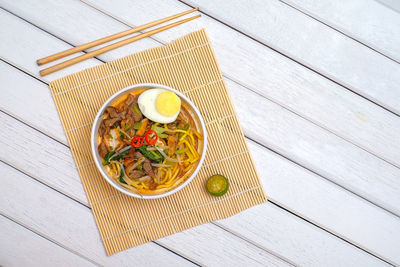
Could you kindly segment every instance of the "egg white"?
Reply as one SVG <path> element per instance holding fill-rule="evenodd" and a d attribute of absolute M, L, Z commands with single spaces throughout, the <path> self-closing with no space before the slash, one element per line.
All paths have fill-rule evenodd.
<path fill-rule="evenodd" d="M 180 109 L 173 115 L 171 116 L 166 116 L 158 112 L 156 108 L 156 100 L 158 96 L 160 93 L 168 91 L 168 90 L 163 89 L 159 88 L 154 88 L 145 91 L 139 95 L 138 101 L 138 105 L 140 110 L 143 114 L 146 117 L 151 120 L 155 122 L 164 123 L 170 123 L 176 120 L 177 116 L 179 115 Z"/>

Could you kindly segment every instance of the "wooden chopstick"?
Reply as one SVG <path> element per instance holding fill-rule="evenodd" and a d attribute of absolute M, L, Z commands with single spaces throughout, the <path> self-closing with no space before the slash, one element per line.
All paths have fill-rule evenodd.
<path fill-rule="evenodd" d="M 192 17 L 169 24 L 164 26 L 144 33 L 115 43 L 96 50 L 74 58 L 58 64 L 40 71 L 40 76 L 44 76 L 69 66 L 73 65 L 82 61 L 96 56 L 114 49 L 144 38 L 160 32 L 176 26 L 195 19 L 200 17 L 202 15 L 197 15 Z"/>
<path fill-rule="evenodd" d="M 109 36 L 75 47 L 55 54 L 49 56 L 36 61 L 39 66 L 53 61 L 75 53 L 79 52 L 92 47 L 100 45 L 105 43 L 125 36 L 157 25 L 185 15 L 193 12 L 198 10 L 198 7 L 190 10 L 173 15 L 165 18 L 148 23 L 128 30 Z"/>

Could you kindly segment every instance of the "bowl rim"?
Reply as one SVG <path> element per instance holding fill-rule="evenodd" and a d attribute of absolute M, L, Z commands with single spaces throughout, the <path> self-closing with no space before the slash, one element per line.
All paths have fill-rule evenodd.
<path fill-rule="evenodd" d="M 200 112 L 191 100 L 187 98 L 184 94 L 168 86 L 160 84 L 152 83 L 142 83 L 138 84 L 135 84 L 124 88 L 120 90 L 107 99 L 98 112 L 94 120 L 92 125 L 91 136 L 91 146 L 92 154 L 96 166 L 105 180 L 113 187 L 121 192 L 130 196 L 142 199 L 153 199 L 162 198 L 173 194 L 179 191 L 189 184 L 192 181 L 199 171 L 204 161 L 206 153 L 207 147 L 207 132 L 204 120 Z M 113 180 L 105 171 L 99 159 L 100 157 L 97 150 L 96 140 L 98 128 L 100 124 L 100 119 L 104 112 L 107 106 L 128 91 L 143 87 L 147 87 L 148 89 L 155 88 L 160 88 L 168 90 L 173 92 L 186 101 L 194 111 L 197 116 L 198 116 L 203 133 L 203 151 L 198 164 L 192 175 L 187 178 L 184 182 L 175 188 L 171 190 L 161 194 L 155 195 L 140 195 L 133 192 L 123 187 Z"/>

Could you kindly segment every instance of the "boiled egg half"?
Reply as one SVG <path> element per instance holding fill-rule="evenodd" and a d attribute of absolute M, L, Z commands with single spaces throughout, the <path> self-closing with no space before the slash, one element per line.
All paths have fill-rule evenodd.
<path fill-rule="evenodd" d="M 159 88 L 155 88 L 153 89 L 149 89 L 140 94 L 138 100 L 138 105 L 140 110 L 144 116 L 151 120 L 155 122 L 164 123 L 170 123 L 175 121 L 180 111 L 181 105 L 181 100 L 174 92 L 167 90 Z"/>

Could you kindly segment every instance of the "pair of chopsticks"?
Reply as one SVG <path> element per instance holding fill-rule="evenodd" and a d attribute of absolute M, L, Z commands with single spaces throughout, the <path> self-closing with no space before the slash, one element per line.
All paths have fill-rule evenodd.
<path fill-rule="evenodd" d="M 44 76 L 67 67 L 109 51 L 160 32 L 200 17 L 200 14 L 192 17 L 175 22 L 153 30 L 131 37 L 126 39 L 101 48 L 58 64 L 42 70 L 40 71 L 40 75 Z M 80 52 L 86 49 L 91 48 L 122 37 L 143 30 L 160 24 L 185 15 L 198 10 L 197 8 L 186 11 L 158 20 L 109 36 L 60 52 L 38 60 L 36 61 L 39 66 L 53 61 L 75 53 Z"/>

